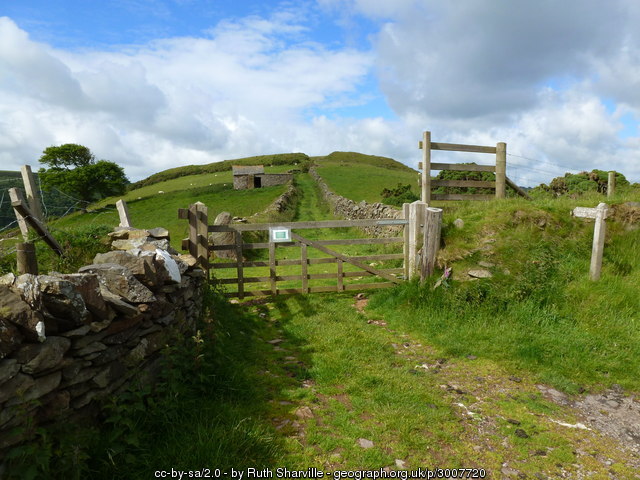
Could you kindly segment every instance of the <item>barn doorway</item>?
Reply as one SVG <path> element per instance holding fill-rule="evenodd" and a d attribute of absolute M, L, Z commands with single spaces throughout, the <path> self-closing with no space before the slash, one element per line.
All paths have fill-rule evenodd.
<path fill-rule="evenodd" d="M 253 181 L 253 188 L 261 188 L 262 184 L 261 179 L 262 181 L 261 177 L 257 176 L 254 176 Z"/>

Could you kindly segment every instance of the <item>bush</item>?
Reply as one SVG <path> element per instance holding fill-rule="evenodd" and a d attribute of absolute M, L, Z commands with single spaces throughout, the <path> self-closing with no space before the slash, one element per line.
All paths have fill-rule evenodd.
<path fill-rule="evenodd" d="M 418 195 L 411 191 L 411 186 L 398 183 L 396 188 L 390 189 L 384 188 L 381 193 L 382 198 L 384 199 L 384 203 L 395 206 L 401 207 L 405 203 L 411 203 L 419 199 Z"/>

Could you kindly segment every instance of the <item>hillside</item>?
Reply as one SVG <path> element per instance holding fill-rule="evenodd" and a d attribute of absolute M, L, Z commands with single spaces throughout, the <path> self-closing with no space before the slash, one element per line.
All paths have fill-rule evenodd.
<path fill-rule="evenodd" d="M 317 167 L 317 171 L 330 188 L 336 193 L 357 202 L 364 201 L 371 203 L 385 202 L 381 194 L 384 188 L 390 189 L 395 187 L 399 184 L 410 185 L 413 192 L 419 195 L 418 172 L 390 158 L 349 152 L 334 152 L 326 157 L 311 157 Z"/>

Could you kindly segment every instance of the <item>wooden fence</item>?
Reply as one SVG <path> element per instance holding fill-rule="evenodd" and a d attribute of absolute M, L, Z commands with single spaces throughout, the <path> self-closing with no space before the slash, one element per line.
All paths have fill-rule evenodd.
<path fill-rule="evenodd" d="M 433 273 L 440 242 L 441 209 L 428 208 L 420 201 L 404 205 L 404 218 L 314 221 L 252 224 L 208 225 L 208 208 L 199 202 L 179 211 L 178 217 L 189 221 L 189 238 L 183 241 L 183 249 L 188 250 L 203 268 L 222 271 L 216 281 L 224 285 L 234 285 L 237 289 L 227 293 L 228 296 L 243 298 L 249 296 L 342 291 L 389 287 L 419 275 L 422 280 Z M 353 227 L 401 227 L 401 236 L 321 240 L 311 240 L 292 230 L 347 228 Z M 336 245 L 382 245 L 387 244 L 402 244 L 402 253 L 389 253 L 370 255 L 347 255 L 329 247 Z M 209 262 L 210 252 L 230 250 L 235 253 L 235 259 L 229 262 Z M 224 244 L 210 245 L 208 237 L 210 233 L 228 232 L 234 240 Z M 267 242 L 248 242 L 243 239 L 243 232 L 267 232 L 271 233 Z M 301 253 L 299 258 L 277 258 L 276 249 L 298 247 Z M 245 260 L 245 254 L 248 250 L 268 249 L 268 260 Z M 310 272 L 310 265 L 337 264 L 336 273 L 320 273 Z M 381 262 L 391 260 L 403 260 L 403 266 L 398 268 L 379 268 L 368 262 Z M 377 277 L 383 281 L 368 283 L 346 283 L 345 279 L 355 277 Z M 300 266 L 300 274 L 280 275 L 277 267 Z M 268 275 L 247 275 L 245 269 L 263 266 L 268 269 Z M 335 285 L 309 285 L 312 280 L 334 279 Z M 326 255 L 319 258 L 309 255 L 310 247 Z M 267 284 L 268 288 L 249 289 L 248 284 Z M 299 282 L 299 286 L 280 286 L 279 282 Z M 273 235 L 276 230 L 282 233 L 282 240 L 278 241 Z M 357 267 L 356 271 L 345 271 L 346 264 Z M 235 276 L 228 277 L 229 270 L 235 270 Z M 420 245 L 422 254 L 418 254 Z"/>
<path fill-rule="evenodd" d="M 423 140 L 419 142 L 419 147 L 423 152 L 423 158 L 418 167 L 422 170 L 421 189 L 421 198 L 423 202 L 428 203 L 433 200 L 489 200 L 493 198 L 504 198 L 506 194 L 506 187 L 508 186 L 514 189 L 519 195 L 529 197 L 526 193 L 506 177 L 506 143 L 500 142 L 493 146 L 485 146 L 431 142 L 431 132 L 425 131 L 423 135 Z M 440 163 L 431 162 L 431 150 L 495 154 L 495 165 L 483 165 Z M 431 170 L 445 170 L 483 172 L 495 172 L 495 180 L 491 181 L 469 180 L 431 180 Z M 495 195 L 483 194 L 433 194 L 430 190 L 434 187 L 464 187 L 487 188 L 495 189 Z"/>

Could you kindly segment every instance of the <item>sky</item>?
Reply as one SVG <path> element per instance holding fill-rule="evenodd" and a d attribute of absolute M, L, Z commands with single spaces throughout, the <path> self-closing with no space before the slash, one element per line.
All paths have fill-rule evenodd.
<path fill-rule="evenodd" d="M 207 0 L 0 0 L 0 169 L 17 170 L 24 163 L 38 169 L 38 159 L 47 146 L 76 143 L 89 147 L 97 158 L 118 162 L 133 182 L 163 169 L 256 155 L 297 152 L 318 156 L 344 150 L 391 157 L 415 168 L 422 155 L 417 145 L 425 130 L 431 131 L 432 141 L 486 145 L 507 142 L 507 175 L 522 186 L 533 186 L 565 173 L 596 169 L 621 171 L 631 181 L 640 182 L 640 3 L 636 0 L 455 0 L 320 0 L 276 1 Z M 492 155 L 433 152 L 432 161 L 492 163 Z"/>

